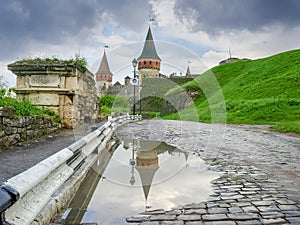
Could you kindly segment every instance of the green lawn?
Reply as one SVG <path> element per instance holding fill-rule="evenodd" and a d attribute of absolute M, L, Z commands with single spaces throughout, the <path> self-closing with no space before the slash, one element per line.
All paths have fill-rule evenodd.
<path fill-rule="evenodd" d="M 193 81 L 181 85 L 188 93 L 198 91 L 198 96 L 194 101 L 194 105 L 188 107 L 178 113 L 165 116 L 164 119 L 176 119 L 195 120 L 195 108 L 198 114 L 197 120 L 204 122 L 215 123 L 250 124 L 272 124 L 274 129 L 284 132 L 295 132 L 300 133 L 300 50 L 293 50 L 269 57 L 255 60 L 244 60 L 215 67 L 199 76 Z M 170 90 L 167 94 L 176 94 L 178 87 Z"/>

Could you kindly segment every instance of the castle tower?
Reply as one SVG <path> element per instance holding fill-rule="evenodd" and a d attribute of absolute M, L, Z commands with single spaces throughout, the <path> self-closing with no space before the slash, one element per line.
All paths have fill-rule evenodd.
<path fill-rule="evenodd" d="M 145 200 L 146 203 L 148 198 L 148 197 L 153 180 L 155 174 L 159 167 L 158 164 L 158 155 L 157 142 L 153 143 L 153 141 L 144 141 L 140 143 L 140 147 L 138 150 L 136 160 L 136 168 L 140 176 L 140 177 L 142 184 Z"/>
<path fill-rule="evenodd" d="M 99 96 L 105 92 L 111 85 L 112 87 L 112 80 L 113 74 L 111 73 L 107 59 L 105 50 L 98 70 L 95 75 L 96 75 L 96 82 L 97 92 L 98 96 Z"/>
<path fill-rule="evenodd" d="M 151 30 L 150 25 L 148 31 L 146 38 L 143 49 L 141 55 L 137 58 L 138 64 L 139 77 L 140 81 L 144 78 L 152 78 L 159 77 L 160 66 L 161 60 L 156 51 L 155 45 L 153 39 Z"/>
<path fill-rule="evenodd" d="M 188 65 L 186 73 L 186 77 L 189 77 L 190 79 L 191 75 L 191 74 L 189 66 Z"/>
<path fill-rule="evenodd" d="M 130 85 L 131 79 L 129 76 L 126 76 L 124 79 L 125 86 L 126 85 Z"/>

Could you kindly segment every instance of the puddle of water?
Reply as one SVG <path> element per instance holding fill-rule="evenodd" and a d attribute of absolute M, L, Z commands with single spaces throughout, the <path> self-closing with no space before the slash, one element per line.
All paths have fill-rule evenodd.
<path fill-rule="evenodd" d="M 64 220 L 66 224 L 75 224 L 96 222 L 100 224 L 114 225 L 115 224 L 126 224 L 126 218 L 148 210 L 162 209 L 167 210 L 182 205 L 194 202 L 196 203 L 207 200 L 212 191 L 210 182 L 218 177 L 218 173 L 208 170 L 204 162 L 197 156 L 183 152 L 176 148 L 168 145 L 162 142 L 139 140 L 125 140 L 120 143 L 115 144 L 111 150 L 101 152 L 97 161 L 92 170 L 90 170 L 80 189 L 68 207 L 72 209 L 66 213 Z"/>

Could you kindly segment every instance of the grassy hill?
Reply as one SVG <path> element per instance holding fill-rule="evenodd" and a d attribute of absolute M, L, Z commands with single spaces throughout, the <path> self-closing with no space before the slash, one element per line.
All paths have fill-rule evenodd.
<path fill-rule="evenodd" d="M 167 95 L 176 94 L 181 88 L 185 89 L 188 93 L 197 93 L 194 101 L 194 105 L 189 107 L 178 113 L 165 116 L 166 119 L 179 119 L 184 118 L 188 120 L 195 120 L 195 107 L 197 112 L 197 120 L 205 122 L 224 122 L 236 124 L 273 124 L 275 129 L 285 132 L 295 132 L 300 133 L 300 50 L 293 50 L 269 57 L 255 60 L 243 60 L 214 67 L 210 70 L 205 72 L 194 80 L 186 83 L 179 87 L 170 90 Z M 217 115 L 221 115 L 219 119 Z"/>

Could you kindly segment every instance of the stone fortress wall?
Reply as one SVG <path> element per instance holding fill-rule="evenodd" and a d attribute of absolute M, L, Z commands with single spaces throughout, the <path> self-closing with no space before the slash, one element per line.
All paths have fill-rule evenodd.
<path fill-rule="evenodd" d="M 20 142 L 29 140 L 43 136 L 43 135 L 52 133 L 60 128 L 60 124 L 53 123 L 51 118 L 46 118 L 40 115 L 34 116 L 23 116 L 19 118 L 15 117 L 15 109 L 12 107 L 0 107 L 0 149 L 14 145 Z"/>
<path fill-rule="evenodd" d="M 17 79 L 16 92 L 19 98 L 25 100 L 30 100 L 35 105 L 49 108 L 59 115 L 64 126 L 68 128 L 74 128 L 83 123 L 89 123 L 97 119 L 99 108 L 94 75 L 90 72 L 75 62 L 69 62 L 60 60 L 56 61 L 26 61 L 22 60 L 8 65 L 8 69 L 17 75 Z"/>

